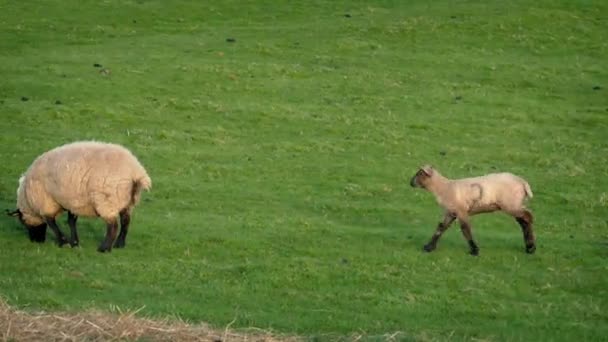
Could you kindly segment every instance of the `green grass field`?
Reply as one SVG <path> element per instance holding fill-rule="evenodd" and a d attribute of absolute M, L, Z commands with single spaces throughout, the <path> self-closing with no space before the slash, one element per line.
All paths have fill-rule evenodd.
<path fill-rule="evenodd" d="M 17 180 L 38 154 L 69 141 L 94 139 L 124 144 L 136 154 L 148 170 L 155 185 L 136 209 L 126 249 L 105 254 L 95 252 L 106 230 L 101 219 L 80 219 L 81 249 L 57 248 L 50 233 L 44 245 L 31 244 L 18 222 L 6 216 L 0 220 L 0 295 L 14 306 L 35 310 L 144 309 L 138 314 L 151 317 L 178 316 L 189 321 L 236 328 L 255 327 L 308 338 L 338 339 L 360 334 L 370 341 L 398 331 L 404 340 L 602 340 L 608 336 L 608 1 L 301 1 L 63 1 L 0 1 L 0 208 L 15 208 Z M 517 173 L 529 180 L 535 195 L 529 206 L 536 216 L 537 254 L 525 255 L 521 230 L 514 220 L 501 214 L 474 217 L 473 232 L 482 252 L 473 258 L 456 224 L 446 233 L 433 254 L 421 252 L 442 215 L 432 195 L 409 186 L 410 177 L 427 162 L 451 178 L 474 176 L 499 170 Z M 64 232 L 68 232 L 65 215 L 59 220 Z"/>

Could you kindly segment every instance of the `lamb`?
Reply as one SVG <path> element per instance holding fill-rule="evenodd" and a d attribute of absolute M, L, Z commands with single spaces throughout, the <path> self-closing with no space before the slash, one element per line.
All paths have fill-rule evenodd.
<path fill-rule="evenodd" d="M 525 200 L 534 197 L 529 184 L 523 179 L 510 173 L 494 173 L 479 177 L 451 180 L 443 176 L 430 165 L 425 165 L 417 171 L 410 182 L 410 186 L 423 188 L 434 194 L 439 205 L 445 209 L 443 221 L 438 224 L 436 231 L 430 240 L 423 249 L 428 252 L 433 251 L 436 247 L 439 239 L 455 219 L 459 220 L 462 232 L 470 247 L 470 254 L 479 255 L 479 249 L 473 238 L 469 217 L 477 214 L 501 211 L 513 216 L 521 227 L 525 243 L 526 252 L 530 254 L 534 253 L 536 249 L 534 232 L 532 227 L 533 221 L 533 215 L 524 205 Z"/>
<path fill-rule="evenodd" d="M 120 145 L 91 141 L 80 141 L 58 147 L 44 153 L 37 158 L 20 179 L 17 194 L 17 209 L 7 214 L 16 217 L 27 228 L 31 242 L 45 242 L 47 225 L 54 231 L 59 247 L 68 242 L 57 225 L 56 217 L 66 210 L 68 214 L 68 223 L 71 232 L 69 242 L 71 246 L 79 246 L 79 241 L 76 226 L 78 216 L 93 217 L 100 217 L 108 224 L 105 238 L 98 248 L 98 252 L 111 252 L 113 241 L 115 248 L 124 248 L 133 209 L 140 200 L 142 190 L 149 190 L 152 184 L 151 180 L 144 168 L 129 150 Z M 120 217 L 121 230 L 117 240 L 118 217 Z"/>

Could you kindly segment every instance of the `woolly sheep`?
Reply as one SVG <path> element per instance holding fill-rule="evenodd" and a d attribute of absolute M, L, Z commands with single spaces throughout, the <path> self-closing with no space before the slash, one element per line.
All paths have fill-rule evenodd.
<path fill-rule="evenodd" d="M 57 243 L 61 246 L 68 242 L 56 223 L 56 217 L 64 211 L 68 211 L 68 223 L 71 233 L 69 242 L 71 246 L 77 246 L 79 242 L 76 226 L 77 216 L 100 217 L 107 223 L 107 231 L 104 241 L 99 245 L 98 252 L 110 252 L 115 239 L 114 248 L 124 248 L 132 210 L 139 201 L 142 190 L 150 190 L 152 182 L 144 168 L 130 151 L 120 145 L 90 141 L 82 141 L 67 144 L 45 152 L 36 159 L 20 179 L 17 194 L 17 210 L 7 213 L 18 218 L 27 229 L 31 241 L 45 242 L 47 225 L 51 227 L 57 238 Z M 118 226 L 117 217 L 120 217 L 121 231 L 116 240 Z"/>
<path fill-rule="evenodd" d="M 479 249 L 472 236 L 469 217 L 477 214 L 498 211 L 504 212 L 514 217 L 522 229 L 527 253 L 535 253 L 535 238 L 532 227 L 533 221 L 533 214 L 523 206 L 525 200 L 533 197 L 529 184 L 523 179 L 510 173 L 494 173 L 479 177 L 451 180 L 443 176 L 429 164 L 419 169 L 410 182 L 410 186 L 423 188 L 434 194 L 439 205 L 445 209 L 443 221 L 438 224 L 436 231 L 429 242 L 424 247 L 425 251 L 430 252 L 434 250 L 440 237 L 449 227 L 454 220 L 458 218 L 463 235 L 469 244 L 471 255 L 478 255 Z"/>

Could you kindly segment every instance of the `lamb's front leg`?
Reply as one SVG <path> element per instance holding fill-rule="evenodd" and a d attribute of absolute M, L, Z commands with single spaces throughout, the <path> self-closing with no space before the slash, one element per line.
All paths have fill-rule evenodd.
<path fill-rule="evenodd" d="M 438 241 L 442 235 L 450 226 L 456 218 L 456 215 L 452 213 L 446 212 L 444 216 L 443 222 L 440 222 L 437 227 L 436 231 L 429 242 L 423 247 L 423 251 L 430 252 L 437 248 L 436 247 Z"/>
<path fill-rule="evenodd" d="M 470 254 L 476 256 L 479 254 L 479 248 L 475 242 L 472 235 L 471 228 L 468 217 L 461 217 L 463 218 L 459 218 L 462 233 L 469 245 L 470 249 Z"/>

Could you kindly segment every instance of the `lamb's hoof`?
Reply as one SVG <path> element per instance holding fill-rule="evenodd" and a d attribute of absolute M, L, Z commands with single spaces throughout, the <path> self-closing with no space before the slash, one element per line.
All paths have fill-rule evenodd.
<path fill-rule="evenodd" d="M 536 246 L 534 245 L 530 245 L 532 246 L 526 246 L 526 253 L 530 254 L 534 254 L 536 249 Z"/>
<path fill-rule="evenodd" d="M 57 240 L 57 243 L 58 247 L 62 247 L 67 244 L 68 244 L 68 241 L 65 238 Z"/>
<path fill-rule="evenodd" d="M 470 254 L 474 256 L 478 256 L 479 254 L 479 248 L 475 242 L 473 241 L 475 240 L 469 240 L 468 242 L 470 249 Z"/>
<path fill-rule="evenodd" d="M 436 246 L 431 244 L 426 244 L 425 246 L 424 244 L 423 250 L 427 252 L 431 252 L 436 249 Z"/>
<path fill-rule="evenodd" d="M 79 247 L 79 241 L 70 241 L 70 246 L 73 248 Z"/>
<path fill-rule="evenodd" d="M 97 251 L 101 253 L 111 252 L 111 247 L 107 247 L 103 245 L 102 245 L 98 247 Z"/>
<path fill-rule="evenodd" d="M 117 240 L 114 245 L 114 248 L 124 248 L 126 244 L 125 241 Z"/>

